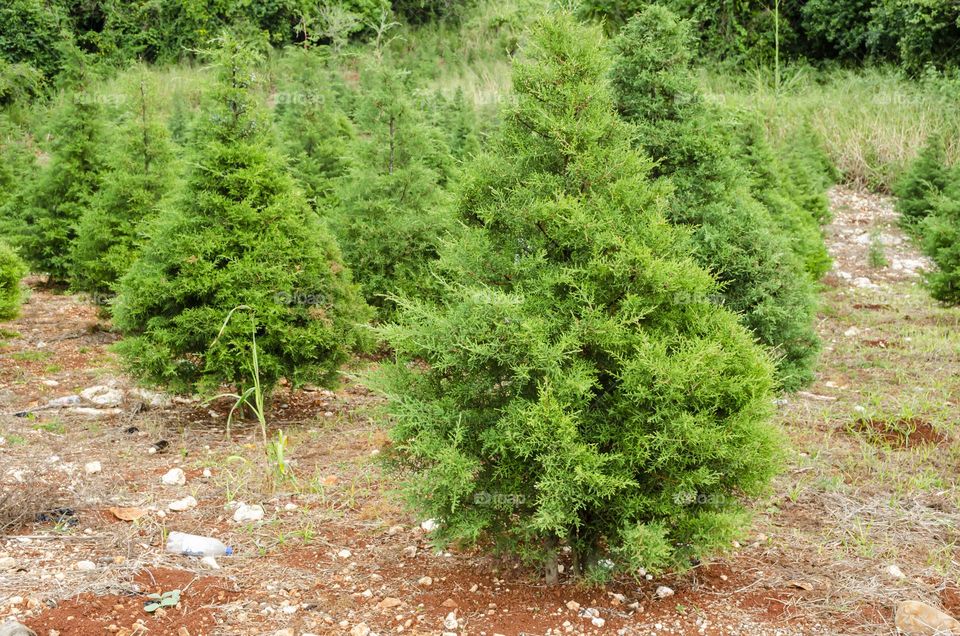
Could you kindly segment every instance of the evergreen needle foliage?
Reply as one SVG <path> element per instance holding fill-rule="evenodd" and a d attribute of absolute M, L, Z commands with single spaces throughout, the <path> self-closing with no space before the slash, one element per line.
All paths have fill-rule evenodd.
<path fill-rule="evenodd" d="M 23 298 L 23 292 L 21 286 L 21 279 L 27 274 L 27 268 L 12 247 L 0 238 L 0 320 L 9 320 L 17 317 Z"/>
<path fill-rule="evenodd" d="M 960 167 L 953 167 L 947 176 L 944 192 L 932 199 L 932 208 L 927 216 L 920 221 L 924 252 L 937 264 L 937 269 L 927 274 L 927 282 L 933 297 L 947 304 L 960 305 Z"/>
<path fill-rule="evenodd" d="M 72 244 L 76 236 L 76 225 L 100 186 L 102 167 L 102 109 L 92 91 L 93 74 L 89 57 L 71 44 L 61 46 L 66 67 L 62 74 L 66 89 L 63 95 L 63 103 L 54 118 L 49 162 L 36 180 L 29 181 L 10 206 L 19 217 L 22 228 L 18 243 L 21 253 L 35 271 L 47 273 L 52 281 L 60 283 L 69 282 L 72 265 L 71 260 Z"/>
<path fill-rule="evenodd" d="M 943 191 L 947 184 L 948 170 L 945 166 L 946 158 L 944 144 L 939 135 L 933 135 L 905 172 L 894 185 L 894 193 L 897 197 L 896 206 L 901 215 L 901 223 L 907 230 L 915 230 L 917 226 L 933 209 L 937 198 Z"/>
<path fill-rule="evenodd" d="M 790 223 L 776 223 L 768 209 L 753 196 L 750 172 L 744 162 L 730 150 L 736 147 L 736 137 L 725 114 L 705 104 L 697 91 L 691 69 L 690 36 L 687 25 L 664 8 L 651 5 L 630 21 L 613 44 L 617 57 L 611 74 L 621 114 L 640 127 L 639 146 L 657 162 L 656 175 L 668 178 L 675 190 L 668 213 L 671 221 L 691 227 L 700 265 L 714 272 L 723 287 L 718 300 L 738 314 L 761 342 L 773 349 L 779 359 L 778 376 L 783 387 L 792 391 L 811 381 L 819 344 L 813 326 L 817 297 L 805 263 L 789 244 L 794 240 L 810 240 L 814 238 L 783 233 Z M 780 210 L 785 214 L 806 214 L 796 210 Z"/>
<path fill-rule="evenodd" d="M 371 380 L 386 396 L 394 422 L 391 460 L 406 477 L 411 503 L 438 522 L 435 541 L 485 542 L 545 565 L 549 580 L 555 580 L 558 548 L 573 548 L 575 572 L 607 572 L 601 557 L 628 572 L 688 566 L 691 559 L 727 546 L 745 517 L 741 498 L 764 489 L 775 469 L 779 435 L 769 423 L 774 385 L 771 361 L 733 314 L 707 300 L 718 289 L 711 275 L 690 258 L 687 231 L 664 220 L 665 190 L 648 177 L 653 163 L 631 146 L 636 131 L 617 116 L 607 78 L 609 67 L 600 33 L 563 14 L 542 17 L 534 26 L 528 49 L 514 68 L 515 104 L 508 109 L 499 136 L 465 171 L 458 209 L 467 228 L 443 250 L 434 270 L 446 289 L 442 301 L 401 298 L 397 321 L 378 330 L 397 354 Z"/>
<path fill-rule="evenodd" d="M 359 134 L 353 148 L 353 167 L 339 182 L 338 196 L 339 204 L 331 219 L 332 226 L 357 281 L 362 285 L 367 301 L 379 309 L 381 319 L 394 310 L 393 295 L 431 295 L 435 283 L 427 273 L 428 265 L 435 259 L 441 238 L 453 228 L 453 217 L 443 188 L 450 170 L 451 158 L 446 144 L 438 130 L 428 125 L 410 99 L 404 73 L 394 69 L 382 60 L 365 68 L 362 74 L 360 102 L 354 117 Z"/>
<path fill-rule="evenodd" d="M 142 237 L 139 227 L 153 217 L 161 203 L 175 185 L 174 150 L 164 123 L 158 118 L 155 101 L 145 79 L 141 78 L 129 101 L 132 106 L 119 127 L 113 152 L 108 157 L 102 186 L 80 218 L 76 240 L 73 246 L 73 269 L 72 286 L 76 289 L 99 295 L 110 293 L 117 280 L 129 270 L 136 257 Z"/>
<path fill-rule="evenodd" d="M 260 381 L 267 392 L 283 376 L 296 385 L 306 382 L 331 383 L 360 337 L 359 326 L 369 315 L 334 242 L 291 179 L 275 146 L 269 119 L 253 94 L 252 53 L 234 39 L 227 36 L 217 57 L 218 82 L 203 111 L 193 135 L 192 161 L 184 192 L 170 208 L 162 211 L 137 262 L 121 281 L 114 313 L 115 323 L 128 337 L 117 346 L 128 368 L 141 379 L 179 391 L 210 391 L 224 383 L 242 387 L 250 381 L 251 333 L 256 333 Z M 228 313 L 240 305 L 251 309 L 235 314 L 218 338 L 218 333 Z"/>

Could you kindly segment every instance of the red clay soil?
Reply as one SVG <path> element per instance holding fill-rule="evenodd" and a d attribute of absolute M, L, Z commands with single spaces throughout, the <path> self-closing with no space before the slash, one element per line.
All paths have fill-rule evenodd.
<path fill-rule="evenodd" d="M 869 419 L 860 419 L 853 424 L 853 430 L 865 435 L 869 439 L 899 449 L 910 448 L 930 444 L 937 446 L 942 446 L 949 443 L 949 438 L 926 421 L 919 418 L 911 418 L 895 420 Z"/>
<path fill-rule="evenodd" d="M 26 621 L 26 625 L 43 636 L 56 632 L 64 636 L 102 636 L 106 634 L 127 635 L 146 634 L 162 636 L 202 636 L 209 633 L 217 624 L 214 608 L 236 598 L 239 592 L 216 577 L 196 577 L 193 573 L 174 569 L 158 568 L 140 571 L 132 581 L 141 594 L 107 595 L 100 596 L 92 593 L 85 593 L 63 601 L 38 616 Z M 143 609 L 147 594 L 166 592 L 181 589 L 181 600 L 178 606 L 151 615 Z M 138 622 L 147 628 L 138 627 Z"/>

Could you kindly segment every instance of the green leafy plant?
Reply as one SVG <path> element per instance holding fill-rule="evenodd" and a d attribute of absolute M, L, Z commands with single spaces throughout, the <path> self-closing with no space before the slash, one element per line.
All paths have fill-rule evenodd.
<path fill-rule="evenodd" d="M 934 200 L 932 212 L 921 222 L 922 245 L 924 253 L 933 260 L 937 268 L 927 274 L 927 283 L 933 297 L 947 304 L 960 305 L 960 167 L 954 167 L 950 172 L 943 194 Z"/>
<path fill-rule="evenodd" d="M 725 548 L 746 519 L 743 497 L 762 491 L 777 466 L 778 433 L 770 424 L 774 382 L 771 361 L 733 314 L 708 300 L 719 289 L 710 274 L 690 258 L 689 232 L 664 220 L 667 189 L 651 177 L 654 162 L 631 145 L 637 130 L 618 117 L 608 82 L 609 62 L 600 33 L 562 12 L 536 21 L 529 45 L 513 68 L 515 102 L 506 109 L 498 134 L 465 170 L 457 201 L 464 232 L 443 249 L 433 271 L 446 290 L 441 300 L 400 297 L 396 322 L 377 329 L 395 353 L 369 380 L 385 397 L 394 423 L 387 460 L 404 478 L 409 501 L 419 513 L 437 521 L 433 542 L 490 545 L 543 567 L 548 582 L 557 582 L 561 549 L 571 548 L 571 571 L 580 576 L 598 566 L 626 573 L 688 567 L 693 559 Z"/>
<path fill-rule="evenodd" d="M 670 181 L 675 190 L 668 211 L 669 220 L 692 228 L 696 255 L 702 266 L 714 272 L 723 289 L 715 299 L 738 314 L 761 342 L 777 353 L 780 383 L 790 391 L 810 382 L 820 343 L 813 328 L 817 301 L 813 279 L 805 273 L 806 265 L 791 245 L 795 237 L 782 232 L 790 225 L 776 223 L 769 209 L 753 195 L 750 170 L 734 152 L 736 135 L 730 128 L 724 113 L 703 101 L 692 75 L 689 26 L 661 6 L 649 6 L 628 22 L 612 45 L 617 55 L 611 77 L 620 113 L 639 128 L 638 143 L 657 163 L 656 174 Z M 823 244 L 816 229 L 816 238 L 803 237 Z"/>
<path fill-rule="evenodd" d="M 297 386 L 307 382 L 330 385 L 337 381 L 341 365 L 365 343 L 363 326 L 370 314 L 334 239 L 289 175 L 283 158 L 274 146 L 271 124 L 253 89 L 258 76 L 252 70 L 256 56 L 242 42 L 226 37 L 215 57 L 218 79 L 192 134 L 191 167 L 183 190 L 171 205 L 160 212 L 133 267 L 121 280 L 113 309 L 114 325 L 127 337 L 116 346 L 128 370 L 143 381 L 181 392 L 216 393 L 224 383 L 235 386 L 241 395 L 249 391 L 251 333 L 256 334 L 257 394 L 267 395 L 281 377 Z M 224 316 L 240 305 L 251 309 L 237 314 L 223 327 Z"/>
<path fill-rule="evenodd" d="M 12 248 L 0 238 L 0 320 L 9 320 L 14 318 L 18 315 L 24 296 L 21 280 L 27 274 L 27 267 Z"/>
<path fill-rule="evenodd" d="M 940 135 L 932 135 L 927 142 L 894 185 L 893 191 L 897 198 L 896 207 L 901 215 L 901 225 L 909 231 L 916 231 L 918 224 L 931 213 L 938 197 L 946 187 L 949 170 L 946 166 L 946 158 L 944 145 Z"/>
<path fill-rule="evenodd" d="M 174 607 L 179 604 L 181 595 L 181 590 L 175 589 L 167 592 L 150 594 L 146 597 L 152 600 L 144 604 L 144 610 L 149 613 L 153 613 L 162 608 Z"/>

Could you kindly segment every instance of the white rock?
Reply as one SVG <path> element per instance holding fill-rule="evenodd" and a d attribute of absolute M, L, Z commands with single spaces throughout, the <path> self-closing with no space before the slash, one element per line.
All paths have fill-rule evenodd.
<path fill-rule="evenodd" d="M 203 477 L 208 479 L 212 477 L 212 473 L 210 469 L 206 467 L 203 471 L 202 475 Z"/>
<path fill-rule="evenodd" d="M 130 396 L 142 402 L 152 408 L 159 408 L 169 406 L 171 402 L 170 396 L 142 388 L 137 387 L 129 390 Z"/>
<path fill-rule="evenodd" d="M 186 482 L 186 476 L 184 472 L 181 468 L 172 468 L 161 478 L 162 484 L 170 486 L 183 486 Z"/>
<path fill-rule="evenodd" d="M 657 598 L 662 599 L 667 598 L 674 595 L 674 590 L 667 586 L 661 586 L 663 585 L 657 587 L 655 594 Z"/>
<path fill-rule="evenodd" d="M 59 386 L 59 382 L 55 380 L 51 379 L 46 379 L 42 380 L 42 384 L 49 387 L 55 387 Z"/>
<path fill-rule="evenodd" d="M 12 619 L 0 625 L 0 636 L 37 636 L 35 632 L 15 620 Z"/>
<path fill-rule="evenodd" d="M 600 617 L 595 617 L 591 619 L 591 623 L 595 626 L 599 628 L 603 627 L 605 623 L 605 619 L 604 619 Z"/>
<path fill-rule="evenodd" d="M 448 630 L 453 630 L 457 629 L 458 625 L 457 617 L 455 612 L 450 612 L 445 618 L 443 622 L 444 628 Z"/>
<path fill-rule="evenodd" d="M 81 391 L 80 396 L 82 399 L 98 406 L 111 407 L 117 407 L 121 405 L 123 401 L 123 393 L 116 389 L 103 385 L 97 385 Z"/>
<path fill-rule="evenodd" d="M 250 522 L 254 522 L 262 520 L 264 516 L 264 510 L 262 506 L 258 505 L 249 505 L 241 503 L 234 512 L 233 519 L 236 523 Z"/>
<path fill-rule="evenodd" d="M 433 579 L 429 576 L 423 576 L 418 581 L 418 585 L 425 587 L 431 586 L 433 583 Z"/>
<path fill-rule="evenodd" d="M 905 575 L 899 567 L 895 564 L 891 564 L 887 569 L 889 575 L 895 578 L 901 579 L 905 578 Z"/>
<path fill-rule="evenodd" d="M 210 556 L 205 556 L 200 561 L 202 566 L 208 569 L 215 570 L 221 569 L 221 567 L 214 557 Z"/>
<path fill-rule="evenodd" d="M 118 408 L 104 408 L 82 407 L 74 407 L 68 409 L 69 413 L 89 418 L 96 419 L 117 416 L 123 414 L 122 410 Z"/>
<path fill-rule="evenodd" d="M 577 611 L 580 609 L 580 605 L 578 602 L 574 601 L 571 600 L 566 603 L 566 606 L 569 610 L 573 611 Z"/>
<path fill-rule="evenodd" d="M 298 509 L 298 505 L 296 503 L 290 502 L 286 504 L 285 503 L 284 510 L 289 511 L 294 511 Z"/>
<path fill-rule="evenodd" d="M 7 556 L 0 558 L 0 571 L 4 571 L 11 570 L 15 568 L 17 563 L 13 557 Z"/>
<path fill-rule="evenodd" d="M 338 557 L 344 559 L 349 559 L 352 555 L 351 551 L 347 549 L 341 549 L 337 554 Z"/>
<path fill-rule="evenodd" d="M 181 499 L 174 501 L 168 504 L 168 509 L 175 512 L 180 512 L 195 508 L 198 504 L 197 500 L 192 496 L 189 495 Z"/>
<path fill-rule="evenodd" d="M 82 571 L 91 571 L 96 570 L 96 565 L 92 561 L 86 560 L 80 560 L 75 565 L 75 569 Z"/>
<path fill-rule="evenodd" d="M 853 326 L 845 331 L 843 335 L 847 337 L 854 337 L 859 335 L 860 331 L 857 327 Z"/>
<path fill-rule="evenodd" d="M 874 283 L 868 278 L 864 277 L 856 277 L 852 282 L 853 285 L 860 288 L 874 288 L 879 287 Z"/>
<path fill-rule="evenodd" d="M 49 401 L 43 408 L 61 408 L 79 405 L 81 401 L 80 395 L 71 395 L 57 398 Z"/>
<path fill-rule="evenodd" d="M 91 475 L 99 473 L 102 471 L 102 465 L 100 461 L 92 461 L 84 464 L 84 470 L 86 474 Z"/>
<path fill-rule="evenodd" d="M 427 532 L 432 532 L 438 527 L 438 523 L 433 519 L 427 519 L 420 524 L 421 529 Z"/>
<path fill-rule="evenodd" d="M 364 623 L 359 623 L 353 627 L 350 631 L 350 636 L 368 636 L 371 631 L 369 627 Z"/>
<path fill-rule="evenodd" d="M 404 527 L 401 525 L 393 525 L 395 526 L 391 526 L 388 530 L 388 535 L 392 536 L 397 534 L 403 531 Z"/>

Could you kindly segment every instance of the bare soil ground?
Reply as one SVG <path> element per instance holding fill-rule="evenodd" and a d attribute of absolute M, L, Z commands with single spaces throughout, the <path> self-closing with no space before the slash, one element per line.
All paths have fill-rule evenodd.
<path fill-rule="evenodd" d="M 819 328 L 825 346 L 816 384 L 782 402 L 781 419 L 792 443 L 789 464 L 768 498 L 758 503 L 755 527 L 727 554 L 680 576 L 641 582 L 621 580 L 603 589 L 542 585 L 536 572 L 474 552 L 433 551 L 419 520 L 406 513 L 375 455 L 386 439 L 372 396 L 350 381 L 339 392 L 281 390 L 274 400 L 270 425 L 287 433 L 293 478 L 271 475 L 265 468 L 258 428 L 235 424 L 229 441 L 224 434 L 229 402 L 170 401 L 151 407 L 131 392 L 108 347 L 117 338 L 84 299 L 35 289 L 19 320 L 0 325 L 0 617 L 16 617 L 41 635 L 368 634 L 705 634 L 710 635 L 893 634 L 892 611 L 896 601 L 916 597 L 960 615 L 960 511 L 958 421 L 960 393 L 960 310 L 937 307 L 919 286 L 919 271 L 927 265 L 897 228 L 889 200 L 838 188 L 831 193 L 836 217 L 826 230 L 835 268 L 827 277 Z M 235 547 L 236 555 L 218 559 L 221 570 L 205 569 L 197 560 L 163 553 L 163 536 L 173 530 L 212 535 Z M 126 396 L 118 408 L 28 410 L 95 385 L 111 385 Z M 181 590 L 180 605 L 151 614 L 144 610 L 145 594 Z M 264 506 L 262 522 L 237 524 L 231 517 L 238 502 Z M 163 486 L 161 476 L 176 466 L 187 474 L 184 486 Z M 143 515 L 134 521 L 119 520 L 111 507 L 139 507 Z M 190 495 L 199 505 L 183 512 L 167 511 L 168 503 Z M 676 590 L 672 597 L 656 600 L 659 584 Z M 99 473 L 84 469 L 93 460 L 102 464 Z M 605 622 L 596 627 L 589 608 Z M 443 626 L 452 612 L 459 624 Z"/>

